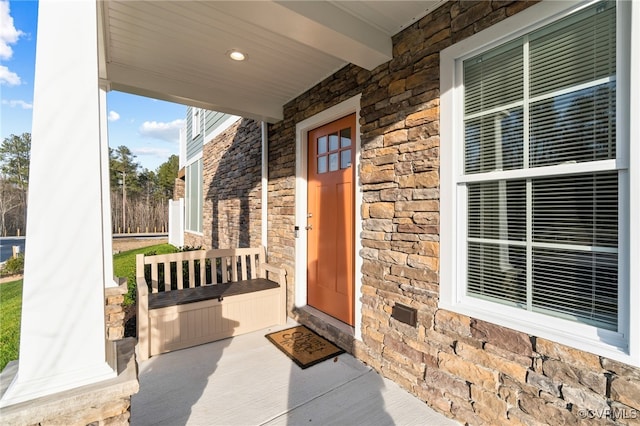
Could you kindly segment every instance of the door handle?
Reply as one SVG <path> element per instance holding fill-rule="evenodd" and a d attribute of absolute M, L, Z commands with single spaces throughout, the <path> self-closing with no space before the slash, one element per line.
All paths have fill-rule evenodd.
<path fill-rule="evenodd" d="M 311 230 L 313 229 L 312 225 L 307 225 L 305 228 L 305 230 Z"/>

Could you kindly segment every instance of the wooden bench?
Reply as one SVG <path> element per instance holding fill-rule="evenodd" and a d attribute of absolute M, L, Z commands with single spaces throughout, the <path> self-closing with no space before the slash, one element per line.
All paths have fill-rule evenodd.
<path fill-rule="evenodd" d="M 136 261 L 137 291 L 137 327 L 139 356 L 142 361 L 157 354 L 185 348 L 257 330 L 286 322 L 286 283 L 284 270 L 265 263 L 264 247 L 228 249 L 200 250 L 152 256 L 137 255 Z"/>

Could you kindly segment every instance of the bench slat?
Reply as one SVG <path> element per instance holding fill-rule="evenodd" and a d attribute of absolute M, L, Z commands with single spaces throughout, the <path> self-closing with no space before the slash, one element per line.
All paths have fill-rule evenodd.
<path fill-rule="evenodd" d="M 222 257 L 220 258 L 221 262 L 222 274 L 222 279 L 221 283 L 226 283 L 229 281 L 228 276 L 228 258 L 226 257 Z"/>
<path fill-rule="evenodd" d="M 189 278 L 188 287 L 190 288 L 195 287 L 195 260 L 193 259 L 189 259 L 188 262 L 189 274 Z"/>
<path fill-rule="evenodd" d="M 177 289 L 183 289 L 183 261 L 179 259 L 176 263 L 176 271 L 177 285 Z"/>
<path fill-rule="evenodd" d="M 235 282 L 238 281 L 238 271 L 237 264 L 238 256 L 236 255 L 232 255 L 234 256 L 230 257 L 231 265 L 230 263 L 231 269 L 231 281 Z"/>
<path fill-rule="evenodd" d="M 170 291 L 171 289 L 171 273 L 170 262 L 166 261 L 164 263 L 163 261 L 164 269 L 164 275 L 163 279 L 164 285 L 164 291 Z"/>
<path fill-rule="evenodd" d="M 247 268 L 246 255 L 243 255 L 239 258 L 241 258 L 241 274 L 242 280 L 247 280 Z"/>
<path fill-rule="evenodd" d="M 204 259 L 200 259 L 200 281 L 199 283 L 202 287 L 202 285 L 206 284 L 206 259 L 202 258 Z"/>
<path fill-rule="evenodd" d="M 156 263 L 152 263 L 151 266 L 151 275 L 152 293 L 157 293 L 158 291 L 158 266 Z"/>

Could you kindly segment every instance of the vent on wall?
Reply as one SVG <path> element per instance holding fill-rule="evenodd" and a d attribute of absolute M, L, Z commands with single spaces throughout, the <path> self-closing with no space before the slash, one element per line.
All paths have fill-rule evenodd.
<path fill-rule="evenodd" d="M 399 321 L 407 324 L 411 326 L 415 327 L 417 323 L 417 309 L 413 308 L 397 303 L 393 307 L 391 317 Z"/>

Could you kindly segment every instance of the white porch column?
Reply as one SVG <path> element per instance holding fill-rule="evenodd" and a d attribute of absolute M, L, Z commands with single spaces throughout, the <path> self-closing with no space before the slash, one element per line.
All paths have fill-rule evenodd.
<path fill-rule="evenodd" d="M 19 365 L 17 377 L 0 402 L 3 406 L 114 377 L 115 373 L 106 362 L 104 303 L 104 289 L 111 279 L 113 271 L 107 270 L 110 242 L 104 241 L 109 232 L 108 206 L 104 205 L 108 185 L 104 145 L 106 141 L 101 144 L 101 114 L 106 114 L 98 82 L 97 5 L 95 1 L 71 1 L 65 2 L 40 0 L 39 8 L 29 193 L 29 209 L 27 224 L 29 247 L 26 251 Z"/>

